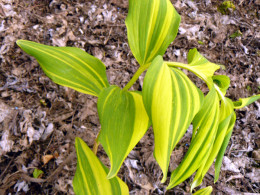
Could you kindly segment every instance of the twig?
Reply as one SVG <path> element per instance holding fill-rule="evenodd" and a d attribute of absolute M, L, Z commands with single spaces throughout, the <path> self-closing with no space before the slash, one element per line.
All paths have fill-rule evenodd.
<path fill-rule="evenodd" d="M 41 183 L 50 182 L 54 179 L 56 175 L 62 171 L 63 167 L 67 164 L 73 159 L 74 159 L 76 155 L 73 151 L 59 166 L 50 176 L 45 179 L 38 178 L 34 178 L 29 176 L 25 173 L 22 171 L 18 171 L 11 175 L 6 179 L 3 180 L 6 180 L 2 182 L 3 184 L 0 188 L 0 192 L 4 192 L 9 188 L 17 182 L 15 181 L 19 179 L 24 180 L 30 182 L 37 183 Z"/>
<path fill-rule="evenodd" d="M 53 180 L 56 175 L 57 174 L 62 171 L 63 167 L 67 164 L 73 159 L 77 156 L 76 155 L 73 151 L 65 160 L 66 161 L 63 161 L 55 171 L 45 180 L 45 182 L 49 182 Z"/>
<path fill-rule="evenodd" d="M 13 157 L 8 164 L 3 172 L 2 172 L 0 176 L 0 181 L 1 179 L 5 173 L 6 172 L 13 161 Z"/>

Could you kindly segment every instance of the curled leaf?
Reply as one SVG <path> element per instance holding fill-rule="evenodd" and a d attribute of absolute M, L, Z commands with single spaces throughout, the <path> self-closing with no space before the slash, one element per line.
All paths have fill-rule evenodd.
<path fill-rule="evenodd" d="M 239 101 L 237 101 L 233 102 L 234 106 L 235 109 L 239 109 L 244 107 L 260 99 L 260 94 L 257 94 L 259 95 L 255 95 L 247 98 L 240 98 Z"/>
<path fill-rule="evenodd" d="M 214 83 L 217 84 L 217 85 L 221 91 L 223 95 L 225 95 L 227 90 L 228 89 L 230 84 L 230 80 L 229 77 L 228 77 L 224 75 L 214 75 L 212 78 Z"/>

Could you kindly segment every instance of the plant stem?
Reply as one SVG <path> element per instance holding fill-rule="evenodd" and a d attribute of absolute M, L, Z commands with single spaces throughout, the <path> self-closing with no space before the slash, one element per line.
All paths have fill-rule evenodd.
<path fill-rule="evenodd" d="M 100 130 L 95 140 L 95 142 L 92 150 L 95 155 L 97 154 L 98 147 L 100 143 L 98 140 L 100 133 L 101 130 Z"/>
<path fill-rule="evenodd" d="M 147 63 L 149 64 L 146 64 L 142 66 L 139 67 L 139 68 L 135 73 L 131 79 L 123 89 L 124 90 L 128 90 L 136 81 L 143 72 L 149 67 L 151 63 Z"/>
<path fill-rule="evenodd" d="M 181 63 L 177 62 L 167 62 L 169 61 L 165 62 L 168 66 L 173 67 L 177 67 L 185 69 L 192 72 L 193 73 L 201 79 L 206 83 L 209 89 L 211 89 L 212 86 L 210 81 L 209 80 L 204 74 L 199 74 L 201 73 L 195 70 L 197 69 L 193 69 L 193 67 L 186 64 Z"/>
<path fill-rule="evenodd" d="M 169 66 L 173 67 L 177 67 L 187 69 L 187 64 L 176 62 L 172 62 L 166 61 L 165 63 Z"/>

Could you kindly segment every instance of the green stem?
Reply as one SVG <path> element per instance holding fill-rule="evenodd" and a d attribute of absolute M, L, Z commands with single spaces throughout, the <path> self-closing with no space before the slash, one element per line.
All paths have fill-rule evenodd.
<path fill-rule="evenodd" d="M 177 62 L 173 62 L 165 61 L 165 63 L 169 66 L 174 67 L 178 67 L 182 68 L 187 69 L 187 64 L 185 64 Z"/>
<path fill-rule="evenodd" d="M 225 96 L 220 89 L 218 85 L 214 84 L 216 90 L 219 95 L 220 98 L 224 101 L 225 101 Z"/>
<path fill-rule="evenodd" d="M 101 130 L 100 130 L 95 140 L 95 142 L 92 150 L 95 155 L 97 154 L 98 147 L 100 144 L 100 142 L 98 140 L 100 133 Z"/>
<path fill-rule="evenodd" d="M 128 90 L 136 81 L 139 77 L 150 65 L 150 63 L 146 64 L 142 66 L 139 67 L 139 68 L 135 73 L 131 79 L 123 89 L 124 90 Z"/>
<path fill-rule="evenodd" d="M 212 87 L 212 83 L 208 80 L 210 79 L 204 76 L 206 75 L 202 74 L 201 74 L 197 71 L 195 70 L 197 69 L 193 69 L 193 67 L 189 65 L 177 62 L 167 62 L 169 61 L 165 62 L 168 66 L 173 67 L 177 67 L 182 68 L 188 70 L 193 73 L 201 79 L 206 83 L 209 89 L 213 88 Z"/>

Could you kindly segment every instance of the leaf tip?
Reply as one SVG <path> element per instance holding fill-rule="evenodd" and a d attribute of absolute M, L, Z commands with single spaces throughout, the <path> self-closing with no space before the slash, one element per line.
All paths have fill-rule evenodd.
<path fill-rule="evenodd" d="M 80 144 L 81 138 L 77 137 L 75 139 L 75 145 L 76 147 Z"/>
<path fill-rule="evenodd" d="M 16 41 L 16 43 L 20 48 L 21 46 L 21 45 L 24 40 L 23 40 L 20 39 Z"/>

